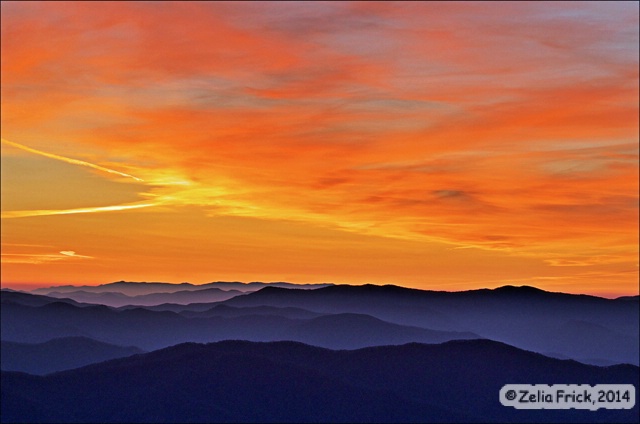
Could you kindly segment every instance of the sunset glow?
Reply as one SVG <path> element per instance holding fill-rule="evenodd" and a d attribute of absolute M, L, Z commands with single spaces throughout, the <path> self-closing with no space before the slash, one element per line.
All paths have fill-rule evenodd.
<path fill-rule="evenodd" d="M 56 284 L 101 284 L 120 280 L 206 283 L 212 281 L 272 281 L 394 284 L 425 289 L 456 290 L 526 284 L 553 291 L 614 296 L 638 294 L 639 196 L 639 4 L 635 2 L 102 2 L 2 2 L 2 286 L 21 289 Z"/>

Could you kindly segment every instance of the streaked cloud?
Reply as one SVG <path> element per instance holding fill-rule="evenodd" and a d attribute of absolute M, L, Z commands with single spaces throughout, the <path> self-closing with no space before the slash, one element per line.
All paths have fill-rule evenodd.
<path fill-rule="evenodd" d="M 3 138 L 1 142 L 25 151 L 46 157 L 76 165 L 84 166 L 92 168 L 101 171 L 122 176 L 125 177 L 134 179 L 134 180 L 142 182 L 143 180 L 128 174 L 87 162 L 58 155 L 38 150 L 13 142 L 6 140 Z"/>
<path fill-rule="evenodd" d="M 38 265 L 67 260 L 71 258 L 86 259 L 93 259 L 93 257 L 84 255 L 79 255 L 72 251 L 62 251 L 57 254 L 24 253 L 2 253 L 1 255 L 0 262 L 4 264 L 27 264 Z"/>
<path fill-rule="evenodd" d="M 2 212 L 1 219 L 33 217 L 40 216 L 57 215 L 80 214 L 85 213 L 108 212 L 144 208 L 157 205 L 154 203 L 135 203 L 137 204 L 118 205 L 102 207 L 97 207 L 81 208 L 61 210 L 38 210 L 16 211 L 10 211 Z"/>
<path fill-rule="evenodd" d="M 82 255 L 77 254 L 75 251 L 60 251 L 59 253 L 66 256 L 78 258 L 85 258 L 89 259 L 93 257 L 90 256 Z"/>

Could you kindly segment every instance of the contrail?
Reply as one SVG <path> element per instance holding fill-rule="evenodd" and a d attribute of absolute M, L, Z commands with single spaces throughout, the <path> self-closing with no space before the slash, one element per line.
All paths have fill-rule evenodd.
<path fill-rule="evenodd" d="M 93 207 L 72 209 L 60 210 L 37 210 L 15 211 L 10 211 L 2 212 L 0 218 L 4 219 L 53 215 L 60 215 L 84 213 L 106 212 L 111 211 L 116 211 L 149 207 L 153 206 L 157 206 L 157 203 L 137 203 L 133 204 L 129 204 L 99 207 Z"/>
<path fill-rule="evenodd" d="M 136 180 L 141 182 L 145 180 L 143 180 L 134 176 L 121 172 L 107 168 L 87 162 L 58 155 L 41 151 L 13 142 L 7 140 L 3 138 L 1 140 L 2 142 L 25 151 L 58 160 L 72 164 L 89 167 L 95 169 L 105 172 L 118 175 Z"/>

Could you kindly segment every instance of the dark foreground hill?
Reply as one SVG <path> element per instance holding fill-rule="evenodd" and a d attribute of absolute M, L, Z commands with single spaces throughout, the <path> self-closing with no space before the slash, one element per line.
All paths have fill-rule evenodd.
<path fill-rule="evenodd" d="M 292 342 L 257 343 L 238 341 L 228 341 L 205 345 L 188 343 L 153 352 L 41 377 L 18 373 L 1 373 L 2 422 L 508 422 L 638 422 L 638 403 L 632 410 L 518 410 L 500 405 L 498 397 L 499 389 L 506 383 L 580 383 L 593 384 L 616 383 L 639 384 L 639 370 L 637 366 L 623 365 L 603 368 L 554 359 L 489 340 L 466 340 L 434 345 L 411 344 L 400 346 L 383 346 L 350 351 L 333 351 Z"/>
<path fill-rule="evenodd" d="M 5 341 L 1 341 L 0 358 L 1 370 L 6 371 L 19 371 L 38 375 L 42 375 L 58 371 L 67 370 L 81 367 L 90 364 L 132 355 L 145 352 L 138 348 L 131 346 L 127 347 L 108 344 L 84 337 L 70 337 L 56 339 L 36 344 L 18 343 Z"/>

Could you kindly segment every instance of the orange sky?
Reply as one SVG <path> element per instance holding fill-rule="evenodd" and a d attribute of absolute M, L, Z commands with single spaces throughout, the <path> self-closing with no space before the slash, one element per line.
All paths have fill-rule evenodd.
<path fill-rule="evenodd" d="M 610 296 L 638 294 L 638 103 L 638 3 L 324 2 L 138 3 L 2 2 L 2 286 L 18 288 L 56 284 L 100 284 L 119 280 L 205 283 L 220 280 L 398 284 L 426 289 L 453 290 L 526 284 L 549 290 Z"/>

